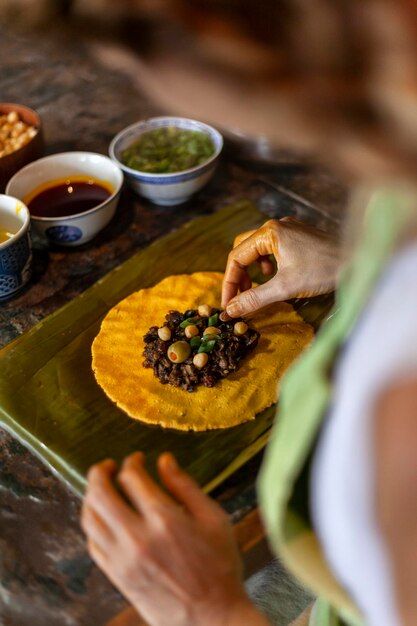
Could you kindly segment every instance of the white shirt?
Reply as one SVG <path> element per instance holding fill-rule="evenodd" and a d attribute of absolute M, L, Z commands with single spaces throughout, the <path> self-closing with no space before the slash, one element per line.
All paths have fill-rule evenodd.
<path fill-rule="evenodd" d="M 311 508 L 314 525 L 330 567 L 362 612 L 368 626 L 400 626 L 401 622 L 396 605 L 388 553 L 375 519 L 374 498 L 374 479 L 373 416 L 375 402 L 386 384 L 391 384 L 404 376 L 417 375 L 417 242 L 402 251 L 392 260 L 339 359 L 336 370 L 333 403 L 321 435 L 313 464 L 311 478 Z"/>

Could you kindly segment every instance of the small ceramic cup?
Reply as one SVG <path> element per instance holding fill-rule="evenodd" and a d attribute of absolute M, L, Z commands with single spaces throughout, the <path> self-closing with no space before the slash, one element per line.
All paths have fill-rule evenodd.
<path fill-rule="evenodd" d="M 51 155 L 37 160 L 18 171 L 11 179 L 6 188 L 6 193 L 20 198 L 30 206 L 30 198 L 37 189 L 47 184 L 73 177 L 86 176 L 111 187 L 112 192 L 107 199 L 94 207 L 84 212 L 60 217 L 42 217 L 31 214 L 31 219 L 34 231 L 39 235 L 46 238 L 48 242 L 62 246 L 76 246 L 84 244 L 93 239 L 110 221 L 115 214 L 123 183 L 123 174 L 111 159 L 103 155 L 89 152 L 65 152 Z"/>
<path fill-rule="evenodd" d="M 0 302 L 3 302 L 15 296 L 26 284 L 31 277 L 32 265 L 32 250 L 30 232 L 30 215 L 26 206 L 19 200 L 10 196 L 0 194 L 0 230 L 4 230 L 14 234 L 0 245 Z"/>

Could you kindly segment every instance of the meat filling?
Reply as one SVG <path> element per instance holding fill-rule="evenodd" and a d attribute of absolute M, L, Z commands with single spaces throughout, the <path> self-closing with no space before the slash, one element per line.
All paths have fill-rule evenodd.
<path fill-rule="evenodd" d="M 212 308 L 207 305 L 203 305 L 195 310 L 187 310 L 184 314 L 177 311 L 169 311 L 162 327 L 152 326 L 144 336 L 145 348 L 143 352 L 145 368 L 152 368 L 156 377 L 164 384 L 170 384 L 191 393 L 199 384 L 211 388 L 220 380 L 238 369 L 242 360 L 256 347 L 260 334 L 241 318 L 229 319 L 227 315 L 219 309 Z"/>

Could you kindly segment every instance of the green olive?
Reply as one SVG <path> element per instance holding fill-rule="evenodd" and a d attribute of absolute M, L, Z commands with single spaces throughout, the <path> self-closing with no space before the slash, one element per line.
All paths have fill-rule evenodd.
<path fill-rule="evenodd" d="M 174 363 L 181 363 L 185 361 L 189 357 L 191 353 L 191 347 L 189 343 L 185 341 L 177 341 L 170 345 L 168 349 L 167 354 L 168 358 Z"/>

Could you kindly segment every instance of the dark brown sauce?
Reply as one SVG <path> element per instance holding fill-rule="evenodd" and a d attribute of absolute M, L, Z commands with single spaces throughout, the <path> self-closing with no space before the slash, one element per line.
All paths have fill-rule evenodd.
<path fill-rule="evenodd" d="M 38 217 L 63 217 L 71 215 L 83 213 L 104 202 L 111 195 L 110 190 L 93 180 L 83 181 L 68 181 L 54 185 L 43 190 L 28 202 L 28 207 L 31 214 Z"/>

